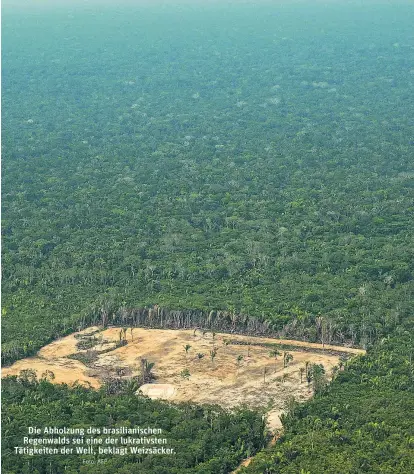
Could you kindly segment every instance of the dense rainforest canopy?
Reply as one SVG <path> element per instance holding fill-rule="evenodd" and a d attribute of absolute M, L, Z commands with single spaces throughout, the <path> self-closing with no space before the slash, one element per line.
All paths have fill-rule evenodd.
<path fill-rule="evenodd" d="M 79 386 L 71 390 L 65 385 L 54 385 L 46 378 L 38 380 L 28 371 L 18 378 L 10 377 L 3 380 L 3 418 L 4 422 L 3 457 L 2 472 L 9 474 L 44 473 L 48 472 L 77 474 L 84 472 L 106 474 L 120 473 L 161 474 L 225 473 L 236 467 L 243 458 L 255 452 L 264 445 L 264 423 L 260 414 L 241 408 L 231 415 L 215 405 L 200 407 L 188 404 L 176 407 L 137 396 L 126 387 L 124 391 L 114 396 L 104 390 L 95 391 Z M 138 427 L 162 430 L 158 437 L 168 440 L 168 447 L 175 450 L 175 455 L 123 455 L 99 456 L 107 461 L 101 464 L 87 464 L 85 460 L 94 460 L 93 456 L 68 455 L 36 456 L 27 455 L 15 456 L 14 446 L 23 446 L 23 437 L 29 435 L 27 426 L 59 428 L 70 427 L 83 427 L 86 434 L 88 427 L 114 429 L 122 427 Z M 29 438 L 47 438 L 32 435 Z M 66 436 L 71 439 L 77 436 Z M 101 438 L 96 434 L 95 439 Z M 104 439 L 109 436 L 100 436 Z"/>
<path fill-rule="evenodd" d="M 292 323 L 291 334 L 315 338 L 314 319 L 319 313 L 333 321 L 336 340 L 365 344 L 395 328 L 408 315 L 413 287 L 413 100 L 408 91 L 413 82 L 411 28 L 404 9 L 390 12 L 384 5 L 372 20 L 370 8 L 359 8 L 356 22 L 343 21 L 341 8 L 296 10 L 285 7 L 270 16 L 263 6 L 252 20 L 248 7 L 205 11 L 202 16 L 194 11 L 157 13 L 148 9 L 126 12 L 62 11 L 7 15 L 4 24 L 3 83 L 3 208 L 4 282 L 3 337 L 5 356 L 21 348 L 28 354 L 76 323 L 90 306 L 104 299 L 131 306 L 159 304 L 173 308 L 227 309 L 270 319 L 277 329 Z M 398 32 L 388 26 L 390 16 L 400 25 Z M 306 14 L 307 29 L 297 29 Z M 362 31 L 369 18 L 371 27 Z"/>
<path fill-rule="evenodd" d="M 5 10 L 3 17 L 2 137 L 3 155 L 2 214 L 3 256 L 2 361 L 7 364 L 35 352 L 47 342 L 78 329 L 106 311 L 119 315 L 124 309 L 160 306 L 174 310 L 223 311 L 230 315 L 248 315 L 280 335 L 320 341 L 322 320 L 333 342 L 371 347 L 391 334 L 390 349 L 407 373 L 401 387 L 383 382 L 394 377 L 397 367 L 385 359 L 372 375 L 367 364 L 388 353 L 387 345 L 372 350 L 365 360 L 345 370 L 329 390 L 288 418 L 280 472 L 314 471 L 306 449 L 291 455 L 285 454 L 306 438 L 312 449 L 327 447 L 332 405 L 341 411 L 347 434 L 357 423 L 364 439 L 370 423 L 386 423 L 385 432 L 401 438 L 385 457 L 396 460 L 412 441 L 406 441 L 413 386 L 411 352 L 402 351 L 412 340 L 400 338 L 412 317 L 414 261 L 414 148 L 413 95 L 414 75 L 413 8 L 409 5 L 350 6 L 263 5 L 132 8 L 61 7 L 54 9 Z M 7 404 L 23 396 L 22 407 L 38 392 L 49 403 L 48 397 L 100 397 L 104 395 L 53 387 L 44 382 L 23 387 L 13 380 L 7 382 Z M 370 460 L 366 463 L 349 465 L 347 472 L 373 472 L 386 465 L 375 459 L 374 445 L 359 445 L 354 436 L 329 448 L 333 457 L 357 444 Z M 377 398 L 379 404 L 388 399 L 391 408 L 385 413 L 345 411 L 354 399 L 359 407 Z M 313 442 L 308 436 L 317 417 L 323 428 Z M 15 419 L 12 431 L 21 429 L 22 417 Z M 401 467 L 410 462 L 402 455 Z M 393 410 L 398 403 L 401 417 Z"/>

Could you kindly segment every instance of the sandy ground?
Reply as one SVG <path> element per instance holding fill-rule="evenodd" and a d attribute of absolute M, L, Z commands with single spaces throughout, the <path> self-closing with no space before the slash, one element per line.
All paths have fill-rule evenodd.
<path fill-rule="evenodd" d="M 119 341 L 120 328 L 109 328 L 94 335 L 103 339 L 95 348 L 97 359 L 86 367 L 82 362 L 66 357 L 72 354 L 86 352 L 76 348 L 80 338 L 100 328 L 90 328 L 58 340 L 42 348 L 36 357 L 24 359 L 2 370 L 2 376 L 17 375 L 22 369 L 34 369 L 40 377 L 47 369 L 55 374 L 54 382 L 72 384 L 76 382 L 98 388 L 107 376 L 121 377 L 119 370 L 123 368 L 124 377 L 139 374 L 141 357 L 155 363 L 153 370 L 156 379 L 154 383 L 141 387 L 142 392 L 152 398 L 160 398 L 172 401 L 190 401 L 198 403 L 215 403 L 230 408 L 244 403 L 248 406 L 265 408 L 270 429 L 281 428 L 279 416 L 285 409 L 286 400 L 293 396 L 300 402 L 312 396 L 312 390 L 304 380 L 301 384 L 299 369 L 305 366 L 305 362 L 323 364 L 329 380 L 332 368 L 340 361 L 338 356 L 329 354 L 329 350 L 339 351 L 353 355 L 364 353 L 362 350 L 325 345 L 326 353 L 303 352 L 300 347 L 321 349 L 323 345 L 302 342 L 216 333 L 215 338 L 210 332 L 203 335 L 200 331 L 186 330 L 166 330 L 135 328 L 127 331 L 127 345 L 114 349 L 114 342 Z M 228 339 L 254 342 L 294 344 L 298 348 L 288 351 L 294 356 L 287 368 L 283 368 L 283 359 L 279 356 L 276 361 L 269 355 L 270 349 L 262 346 L 249 346 L 223 343 Z M 210 355 L 214 347 L 217 352 L 213 362 Z M 181 375 L 186 369 L 190 374 L 187 379 Z M 184 348 L 187 344 L 191 346 L 187 353 Z M 201 359 L 197 358 L 198 353 L 205 355 Z M 243 360 L 237 361 L 238 356 L 243 356 Z M 108 353 L 99 352 L 111 349 Z"/>

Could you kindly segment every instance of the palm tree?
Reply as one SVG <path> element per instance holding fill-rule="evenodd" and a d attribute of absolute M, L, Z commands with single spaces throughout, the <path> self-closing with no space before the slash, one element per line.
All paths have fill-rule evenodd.
<path fill-rule="evenodd" d="M 185 355 L 187 361 L 187 358 L 188 352 L 191 347 L 191 345 L 187 344 L 184 346 L 183 346 L 185 350 Z"/>
<path fill-rule="evenodd" d="M 284 368 L 286 368 L 289 362 L 293 360 L 293 356 L 289 353 L 288 352 L 284 352 Z"/>
<path fill-rule="evenodd" d="M 275 350 L 272 350 L 269 354 L 270 357 L 274 357 L 275 361 L 275 372 L 277 369 L 277 365 L 276 363 L 277 357 L 281 355 L 281 354 L 278 350 L 274 349 Z"/>
<path fill-rule="evenodd" d="M 149 363 L 147 359 L 143 358 L 141 360 L 141 370 L 142 384 L 144 384 L 152 380 L 153 379 L 153 375 L 151 372 L 152 368 L 154 367 L 155 363 Z"/>
<path fill-rule="evenodd" d="M 315 320 L 317 332 L 318 333 L 320 334 L 321 342 L 324 350 L 325 340 L 325 335 L 326 325 L 324 317 L 320 316 L 318 316 Z"/>
<path fill-rule="evenodd" d="M 303 376 L 305 372 L 305 368 L 301 367 L 299 370 L 300 374 L 300 382 L 302 385 L 303 380 Z"/>
<path fill-rule="evenodd" d="M 210 350 L 210 355 L 213 367 L 214 367 L 214 358 L 215 358 L 217 353 L 217 349 L 212 349 L 214 350 Z"/>
<path fill-rule="evenodd" d="M 241 362 L 244 358 L 243 355 L 238 355 L 237 360 L 236 358 L 237 362 L 237 366 L 239 370 Z"/>
<path fill-rule="evenodd" d="M 306 376 L 308 384 L 310 384 L 312 377 L 310 362 L 308 361 L 306 361 L 305 364 L 305 368 Z"/>

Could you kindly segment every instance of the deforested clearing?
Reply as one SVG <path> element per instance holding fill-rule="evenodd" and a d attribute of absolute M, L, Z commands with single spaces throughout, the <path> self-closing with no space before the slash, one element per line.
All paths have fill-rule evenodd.
<path fill-rule="evenodd" d="M 338 367 L 342 358 L 364 353 L 362 350 L 297 341 L 245 336 L 196 330 L 172 330 L 112 327 L 107 329 L 92 327 L 58 340 L 42 348 L 35 357 L 23 359 L 4 369 L 2 375 L 17 375 L 20 371 L 30 369 L 35 370 L 39 378 L 49 370 L 55 383 L 72 384 L 76 382 L 96 388 L 109 380 L 131 378 L 141 375 L 142 359 L 154 364 L 152 370 L 154 380 L 141 386 L 139 391 L 151 398 L 160 398 L 175 402 L 188 402 L 216 404 L 229 408 L 242 404 L 267 410 L 269 427 L 275 429 L 281 426 L 279 415 L 285 410 L 286 402 L 293 397 L 300 402 L 312 397 L 314 385 L 306 380 L 306 368 L 316 364 L 323 366 L 327 382 L 331 379 L 334 367 Z"/>

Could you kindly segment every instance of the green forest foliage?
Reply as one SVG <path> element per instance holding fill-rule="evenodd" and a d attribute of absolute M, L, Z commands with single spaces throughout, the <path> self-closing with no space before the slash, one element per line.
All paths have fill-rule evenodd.
<path fill-rule="evenodd" d="M 278 335 L 320 341 L 323 324 L 331 342 L 369 347 L 386 340 L 340 374 L 331 386 L 285 420 L 286 433 L 274 451 L 264 454 L 251 468 L 297 473 L 333 472 L 412 472 L 408 455 L 412 400 L 411 356 L 403 351 L 412 344 L 396 332 L 412 317 L 414 244 L 413 167 L 414 144 L 412 6 L 356 6 L 258 6 L 223 7 L 164 9 L 71 10 L 5 11 L 3 26 L 2 78 L 3 212 L 3 361 L 8 363 L 35 352 L 43 345 L 102 316 L 121 318 L 123 312 L 156 305 L 170 310 L 254 316 Z M 47 382 L 27 384 L 7 379 L 3 401 L 9 412 L 5 442 L 22 433 L 29 417 L 39 423 L 50 421 L 50 414 L 66 422 L 72 417 L 90 423 L 94 416 L 130 418 L 132 408 L 143 408 L 149 419 L 157 406 L 162 423 L 173 412 L 181 424 L 182 410 L 127 396 L 106 398 L 105 393 L 54 387 Z M 235 434 L 213 434 L 206 440 L 179 434 L 173 439 L 186 444 L 180 466 L 195 472 L 226 472 L 239 457 L 258 448 L 261 441 L 241 449 L 243 419 L 235 422 Z M 5 455 L 8 472 L 32 472 L 30 462 L 39 463 L 38 472 L 45 472 L 44 459 L 25 462 Z M 72 472 L 106 472 L 93 467 L 80 467 L 70 460 Z M 193 456 L 212 445 L 219 450 L 204 459 Z M 111 465 L 111 472 L 131 472 L 131 466 Z M 91 410 L 77 410 L 82 399 Z M 156 472 L 175 472 L 170 464 Z M 191 408 L 190 424 L 197 419 L 195 408 Z M 199 471 L 192 470 L 200 462 L 208 463 Z"/>
<path fill-rule="evenodd" d="M 382 339 L 376 347 L 367 354 L 348 363 L 345 371 L 339 373 L 331 384 L 308 403 L 295 406 L 283 420 L 284 434 L 274 446 L 256 456 L 250 466 L 239 472 L 249 474 L 296 474 L 300 473 L 349 474 L 369 473 L 404 474 L 414 471 L 414 363 L 413 327 L 409 331 L 400 331 L 398 335 Z"/>
<path fill-rule="evenodd" d="M 393 330 L 409 313 L 413 287 L 413 147 L 412 102 L 406 94 L 413 77 L 408 66 L 410 24 L 408 14 L 393 13 L 400 23 L 399 35 L 408 39 L 395 44 L 395 32 L 386 28 L 387 7 L 383 6 L 370 30 L 361 26 L 372 21 L 371 10 L 360 9 L 356 23 L 343 23 L 343 10 L 313 11 L 284 9 L 271 17 L 264 7 L 251 16 L 247 7 L 200 16 L 193 12 L 156 14 L 150 9 L 128 11 L 129 25 L 122 14 L 80 12 L 72 16 L 60 11 L 25 15 L 9 12 L 4 26 L 3 83 L 3 347 L 8 361 L 33 353 L 48 341 L 77 328 L 91 307 L 104 300 L 115 306 L 138 307 L 157 304 L 173 309 L 225 310 L 269 319 L 281 335 L 318 340 L 315 318 L 320 314 L 330 321 L 333 342 L 367 344 Z M 302 15 L 306 16 L 307 30 L 299 28 Z M 174 20 L 192 28 L 174 28 Z M 257 27 L 260 36 L 246 33 Z"/>
<path fill-rule="evenodd" d="M 8 377 L 3 380 L 2 440 L 3 456 L 2 470 L 4 474 L 76 473 L 127 474 L 135 472 L 142 474 L 225 474 L 235 468 L 242 459 L 253 454 L 265 444 L 264 423 L 260 413 L 241 408 L 231 414 L 217 406 L 199 406 L 187 404 L 177 406 L 155 401 L 130 393 L 108 394 L 106 388 L 96 391 L 79 386 L 71 390 L 65 385 L 54 385 L 44 377 L 37 381 L 31 374 L 21 373 L 20 377 Z M 103 455 L 99 456 L 65 455 L 36 456 L 14 454 L 14 446 L 23 446 L 22 440 L 28 433 L 28 426 L 66 428 L 87 428 L 146 427 L 163 429 L 158 438 L 167 438 L 169 444 L 164 447 L 174 448 L 176 455 Z M 87 464 L 81 459 L 96 460 L 104 459 L 105 463 Z M 32 438 L 45 438 L 47 435 L 29 435 Z"/>

